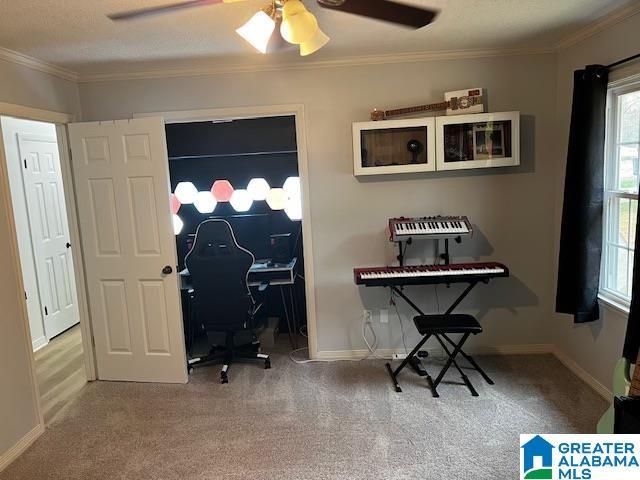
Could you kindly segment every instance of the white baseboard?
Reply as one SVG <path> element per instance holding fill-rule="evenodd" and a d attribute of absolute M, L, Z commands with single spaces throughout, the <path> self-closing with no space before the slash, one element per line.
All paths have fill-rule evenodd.
<path fill-rule="evenodd" d="M 484 346 L 465 348 L 465 351 L 470 354 L 477 355 L 529 355 L 552 354 L 554 351 L 554 346 L 550 344 L 525 344 L 523 345 L 508 345 L 488 346 Z"/>
<path fill-rule="evenodd" d="M 600 395 L 610 402 L 613 395 L 609 389 L 554 345 L 550 344 L 530 344 L 524 345 L 482 346 L 465 349 L 469 354 L 476 355 L 521 355 L 544 354 L 552 354 L 567 368 L 596 391 Z M 394 354 L 406 354 L 405 349 L 377 349 L 375 357 L 367 350 L 353 350 L 321 351 L 317 352 L 317 360 L 355 360 L 367 358 L 380 358 L 391 359 Z M 443 352 L 438 348 L 428 348 L 430 355 L 441 356 Z"/>
<path fill-rule="evenodd" d="M 45 429 L 42 424 L 38 424 L 12 447 L 7 451 L 1 454 L 0 455 L 0 472 L 1 472 L 20 455 L 30 447 L 35 440 L 41 436 Z"/>
<path fill-rule="evenodd" d="M 474 347 L 465 350 L 470 354 L 477 355 L 514 355 L 537 354 L 550 354 L 554 353 L 554 346 L 550 344 L 532 344 L 530 345 L 506 345 L 500 346 Z M 321 351 L 317 352 L 317 360 L 352 360 L 363 359 L 369 357 L 373 358 L 378 357 L 380 358 L 391 359 L 394 354 L 406 354 L 404 348 L 398 348 L 394 349 L 376 349 L 375 357 L 367 350 L 353 350 Z M 426 350 L 431 354 L 437 356 L 443 353 L 440 348 L 427 348 Z"/>
<path fill-rule="evenodd" d="M 318 351 L 316 355 L 316 359 L 321 360 L 353 360 L 364 359 L 368 357 L 374 358 L 376 357 L 388 359 L 391 359 L 394 353 L 402 354 L 406 353 L 404 349 L 377 349 L 374 357 L 368 350 L 349 350 L 327 351 Z"/>
<path fill-rule="evenodd" d="M 33 340 L 32 342 L 32 346 L 34 353 L 48 344 L 48 339 L 44 336 L 41 337 Z"/>
<path fill-rule="evenodd" d="M 590 386 L 607 401 L 612 402 L 613 394 L 611 390 L 601 383 L 571 358 L 555 346 L 553 353 L 556 358 L 567 368 L 582 380 Z"/>

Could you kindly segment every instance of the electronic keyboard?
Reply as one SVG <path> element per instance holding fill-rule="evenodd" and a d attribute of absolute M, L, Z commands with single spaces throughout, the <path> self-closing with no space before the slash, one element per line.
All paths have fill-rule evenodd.
<path fill-rule="evenodd" d="M 509 270 L 505 265 L 495 262 L 475 263 L 439 265 L 394 266 L 390 267 L 354 268 L 354 279 L 356 284 L 368 286 L 389 286 L 439 284 L 462 283 L 480 281 L 486 281 L 493 278 L 509 276 Z"/>
<path fill-rule="evenodd" d="M 389 228 L 391 236 L 391 241 L 396 242 L 406 241 L 409 239 L 430 239 L 453 238 L 462 236 L 471 235 L 473 231 L 472 227 L 466 216 L 437 216 L 433 217 L 405 218 L 403 217 L 397 218 L 393 218 L 389 220 Z"/>

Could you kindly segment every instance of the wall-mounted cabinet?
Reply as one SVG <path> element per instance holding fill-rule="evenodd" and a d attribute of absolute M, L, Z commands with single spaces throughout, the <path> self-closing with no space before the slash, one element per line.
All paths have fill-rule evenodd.
<path fill-rule="evenodd" d="M 355 176 L 366 175 L 424 172 L 436 170 L 435 145 L 435 118 L 421 118 L 417 119 L 363 122 L 353 123 L 354 165 L 354 172 Z"/>
<path fill-rule="evenodd" d="M 421 172 L 511 166 L 520 165 L 520 153 L 519 112 L 502 112 L 423 118 L 415 119 L 353 123 L 354 171 L 355 176 L 366 175 Z"/>
<path fill-rule="evenodd" d="M 437 170 L 452 170 L 511 166 L 517 166 L 520 162 L 519 129 L 519 112 L 502 112 L 440 117 L 436 118 L 436 144 Z"/>

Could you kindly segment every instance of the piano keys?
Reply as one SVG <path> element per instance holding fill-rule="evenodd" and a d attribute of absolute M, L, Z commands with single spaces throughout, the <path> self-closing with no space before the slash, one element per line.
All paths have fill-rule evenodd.
<path fill-rule="evenodd" d="M 370 287 L 377 286 L 390 287 L 394 286 L 463 283 L 486 281 L 493 278 L 509 276 L 509 270 L 505 265 L 495 262 L 485 262 L 483 263 L 473 263 L 438 265 L 424 265 L 358 268 L 354 268 L 354 280 L 356 284 Z"/>
<path fill-rule="evenodd" d="M 473 231 L 471 224 L 466 216 L 436 216 L 438 217 L 400 218 L 393 218 L 389 220 L 389 228 L 391 236 L 391 241 L 396 242 L 406 241 L 411 238 L 414 239 L 430 239 L 453 238 L 471 235 Z"/>

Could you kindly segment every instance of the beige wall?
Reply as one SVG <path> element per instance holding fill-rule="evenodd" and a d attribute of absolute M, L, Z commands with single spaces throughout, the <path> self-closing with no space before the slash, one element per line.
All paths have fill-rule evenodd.
<path fill-rule="evenodd" d="M 0 308 L 2 312 L 0 329 L 0 455 L 12 447 L 22 438 L 35 427 L 38 421 L 35 408 L 36 399 L 33 397 L 29 364 L 29 352 L 22 314 L 20 299 L 22 292 L 18 291 L 18 276 L 12 246 L 13 232 L 10 232 L 7 221 L 9 192 L 5 190 L 4 185 L 0 185 L 0 265 Z M 30 107 L 75 113 L 79 113 L 79 104 L 77 86 L 72 83 L 38 72 L 11 64 L 0 60 L 0 102 L 19 104 Z"/>
<path fill-rule="evenodd" d="M 486 346 L 548 343 L 546 320 L 549 316 L 552 268 L 555 158 L 552 140 L 554 133 L 556 71 L 555 54 L 429 62 L 178 78 L 93 83 L 80 85 L 83 116 L 88 120 L 124 118 L 142 112 L 297 103 L 305 104 L 309 159 L 319 351 L 362 350 L 361 317 L 363 308 L 375 310 L 390 309 L 390 324 L 376 326 L 382 348 L 401 348 L 401 330 L 385 289 L 360 289 L 353 284 L 352 267 L 391 263 L 395 253 L 386 236 L 387 218 L 402 215 L 465 214 L 476 224 L 477 236 L 452 250 L 456 261 L 500 260 L 512 269 L 513 278 L 477 288 L 477 294 L 461 307 L 480 315 L 487 333 L 474 340 Z M 443 92 L 472 86 L 486 87 L 489 93 L 489 106 L 492 111 L 521 110 L 523 133 L 522 167 L 515 168 L 389 177 L 359 180 L 352 175 L 351 122 L 368 118 L 369 109 L 416 104 L 443 99 Z M 422 289 L 420 304 L 430 311 L 436 310 L 433 288 Z M 422 262 L 431 260 L 432 253 L 423 244 L 410 248 Z M 454 292 L 460 291 L 460 286 L 438 288 L 442 307 Z M 410 333 L 406 343 L 415 342 L 414 329 L 404 327 Z M 406 323 L 410 310 L 400 306 Z"/>
<path fill-rule="evenodd" d="M 640 46 L 640 14 L 636 14 L 605 31 L 567 49 L 560 51 L 558 55 L 558 66 L 557 147 L 556 161 L 557 170 L 554 176 L 556 180 L 556 224 L 554 256 L 556 266 L 561 216 L 563 184 L 565 172 L 573 87 L 573 71 L 589 64 L 602 64 L 607 65 L 621 59 L 638 53 Z M 552 340 L 559 349 L 602 384 L 610 387 L 612 371 L 615 363 L 621 356 L 626 325 L 627 315 L 608 307 L 601 307 L 601 320 L 590 324 L 574 325 L 571 318 L 565 315 L 553 314 L 551 325 Z M 556 277 L 552 277 L 555 286 Z M 619 72 L 611 74 L 620 76 Z"/>

